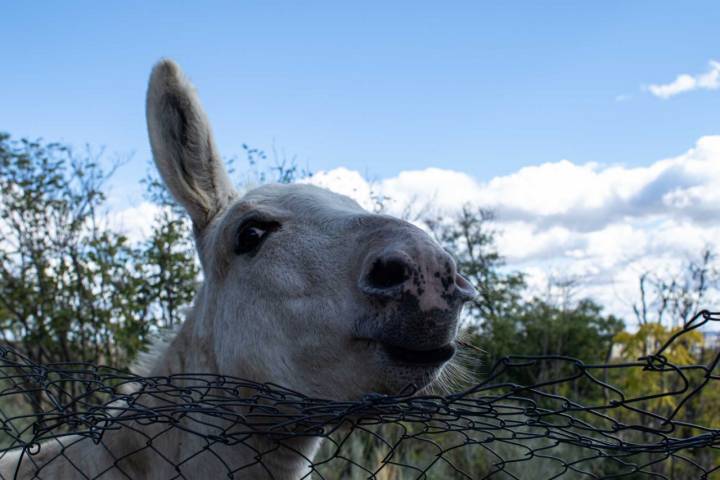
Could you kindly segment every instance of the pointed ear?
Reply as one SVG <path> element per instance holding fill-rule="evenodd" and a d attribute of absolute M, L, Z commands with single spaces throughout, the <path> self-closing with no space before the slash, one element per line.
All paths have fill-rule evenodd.
<path fill-rule="evenodd" d="M 153 69 L 149 83 L 146 104 L 147 123 L 154 160 L 163 180 L 174 197 L 189 213 L 197 232 L 201 232 L 213 218 L 236 194 L 226 172 L 214 142 L 207 117 L 200 103 L 194 88 L 186 78 L 177 64 L 171 60 L 161 60 Z"/>

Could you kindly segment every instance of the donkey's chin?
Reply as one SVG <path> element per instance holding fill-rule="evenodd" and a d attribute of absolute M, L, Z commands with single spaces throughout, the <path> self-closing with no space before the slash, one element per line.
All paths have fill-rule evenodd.
<path fill-rule="evenodd" d="M 452 342 L 435 348 L 417 349 L 409 348 L 402 346 L 386 344 L 380 344 L 388 358 L 394 363 L 402 366 L 409 367 L 437 368 L 442 366 L 454 357 L 456 350 L 455 346 Z"/>
<path fill-rule="evenodd" d="M 410 391 L 421 391 L 437 380 L 443 369 L 453 358 L 456 352 L 456 346 L 453 341 L 442 345 L 418 349 L 411 346 L 376 342 L 375 347 L 381 363 L 383 372 L 381 380 L 383 393 L 388 394 L 397 394 Z"/>

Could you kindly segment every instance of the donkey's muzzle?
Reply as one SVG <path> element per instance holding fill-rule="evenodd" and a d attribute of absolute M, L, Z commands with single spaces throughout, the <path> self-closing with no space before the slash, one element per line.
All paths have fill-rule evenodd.
<path fill-rule="evenodd" d="M 392 345 L 386 344 L 381 344 L 387 354 L 393 361 L 407 365 L 426 366 L 431 366 L 440 365 L 448 361 L 454 356 L 456 349 L 455 345 L 450 343 L 441 347 L 431 349 L 419 350 Z"/>
<path fill-rule="evenodd" d="M 446 252 L 440 251 L 412 256 L 401 250 L 391 250 L 369 256 L 366 260 L 359 282 L 360 290 L 371 298 L 382 299 L 399 299 L 415 297 L 423 309 L 446 308 L 458 302 L 463 303 L 477 297 L 477 292 L 465 278 L 457 273 L 455 262 Z"/>
<path fill-rule="evenodd" d="M 469 282 L 457 273 L 455 262 L 446 252 L 431 242 L 421 242 L 414 245 L 409 244 L 402 248 L 395 246 L 368 255 L 365 260 L 358 283 L 360 289 L 370 303 L 370 312 L 358 326 L 358 336 L 379 342 L 389 358 L 406 365 L 428 365 L 441 364 L 450 359 L 455 353 L 454 341 L 457 334 L 459 315 L 464 303 L 476 296 L 476 292 Z"/>

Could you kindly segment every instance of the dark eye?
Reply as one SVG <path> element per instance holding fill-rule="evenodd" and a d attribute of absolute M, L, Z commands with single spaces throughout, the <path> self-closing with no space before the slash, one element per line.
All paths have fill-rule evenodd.
<path fill-rule="evenodd" d="M 279 223 L 273 222 L 251 220 L 242 225 L 239 229 L 235 245 L 235 254 L 241 254 L 250 253 L 257 249 L 269 234 L 279 228 Z"/>

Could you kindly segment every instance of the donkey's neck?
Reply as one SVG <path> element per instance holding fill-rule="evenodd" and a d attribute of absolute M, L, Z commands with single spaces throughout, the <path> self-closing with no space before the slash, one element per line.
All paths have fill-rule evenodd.
<path fill-rule="evenodd" d="M 167 376 L 186 373 L 200 373 L 215 374 L 219 373 L 210 338 L 201 335 L 197 332 L 198 328 L 193 309 L 191 310 L 183 324 L 175 328 L 174 332 L 168 332 L 156 341 L 142 360 L 142 367 L 138 373 L 150 376 Z"/>
<path fill-rule="evenodd" d="M 202 436 L 189 433 L 181 428 L 173 428 L 157 438 L 158 447 L 175 461 L 183 462 L 183 471 L 192 470 L 194 465 L 198 468 L 197 479 L 212 473 L 211 478 L 224 478 L 230 471 L 237 470 L 235 478 L 274 478 L 280 480 L 301 478 L 308 473 L 308 465 L 319 445 L 319 438 L 299 437 L 277 442 L 264 435 L 252 435 L 239 444 L 231 446 L 217 444 L 211 449 L 224 460 L 220 461 L 211 453 L 196 455 L 207 447 L 207 442 Z M 147 357 L 144 361 L 147 376 L 170 376 L 183 373 L 212 374 L 223 374 L 218 368 L 212 337 L 204 333 L 214 329 L 209 328 L 214 319 L 197 315 L 213 313 L 210 309 L 201 310 L 196 307 L 189 311 L 185 322 L 177 329 L 175 334 L 161 340 L 150 352 L 155 352 L 153 361 Z M 248 373 L 244 379 L 269 383 L 275 379 L 258 379 L 253 377 L 253 369 L 239 365 L 239 371 Z M 218 434 L 217 429 L 211 431 L 208 426 L 208 434 Z M 201 428 L 199 423 L 193 425 L 193 429 Z M 196 478 L 192 473 L 187 478 Z M 210 465 L 215 465 L 216 472 Z M 233 427 L 229 424 L 222 427 Z"/>

